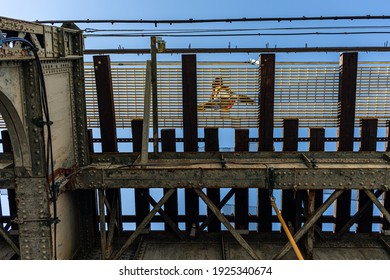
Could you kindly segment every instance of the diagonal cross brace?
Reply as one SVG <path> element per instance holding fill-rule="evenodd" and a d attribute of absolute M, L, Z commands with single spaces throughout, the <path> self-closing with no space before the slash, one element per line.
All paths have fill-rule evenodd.
<path fill-rule="evenodd" d="M 211 213 L 207 218 L 201 225 L 196 232 L 196 235 L 198 235 L 215 219 L 216 215 L 213 213 Z M 233 187 L 225 196 L 217 206 L 218 210 L 221 210 L 225 205 L 231 198 L 235 193 L 236 188 L 235 190 Z"/>
<path fill-rule="evenodd" d="M 340 230 L 341 231 L 337 232 L 335 238 L 338 239 L 346 232 L 348 231 L 353 224 L 360 220 L 364 213 L 366 213 L 369 208 L 372 204 L 372 202 L 368 200 L 354 215 Z M 382 190 L 377 190 L 374 195 L 375 197 L 379 197 L 383 192 Z"/>
<path fill-rule="evenodd" d="M 367 195 L 372 201 L 379 209 L 382 213 L 385 219 L 390 223 L 390 214 L 386 209 L 378 200 L 374 194 L 369 190 L 365 190 L 365 192 Z"/>
<path fill-rule="evenodd" d="M 344 190 L 335 190 L 332 194 L 314 213 L 306 222 L 302 228 L 298 230 L 296 234 L 294 236 L 294 241 L 297 243 L 309 230 L 317 221 L 322 215 L 338 197 L 342 194 Z M 292 247 L 291 243 L 289 241 L 282 249 L 273 259 L 280 259 L 286 255 Z"/>
<path fill-rule="evenodd" d="M 232 226 L 228 220 L 226 218 L 214 204 L 204 193 L 202 190 L 194 188 L 194 192 L 205 202 L 208 207 L 215 215 L 225 226 L 232 235 L 237 241 L 248 253 L 253 259 L 258 260 L 260 259 L 258 255 L 255 252 L 244 239 Z"/>
<path fill-rule="evenodd" d="M 16 254 L 20 256 L 20 251 L 19 249 L 8 235 L 6 231 L 3 229 L 1 225 L 0 226 L 0 236 L 2 236 L 8 244 L 9 244 Z"/>
<path fill-rule="evenodd" d="M 175 189 L 173 188 L 169 189 L 166 193 L 161 199 L 149 213 L 140 224 L 134 232 L 125 243 L 117 253 L 114 257 L 113 259 L 119 259 L 122 255 L 136 239 L 142 232 L 146 226 L 147 226 L 158 211 L 166 202 L 171 196 L 174 193 Z"/>
<path fill-rule="evenodd" d="M 179 229 L 177 225 L 169 216 L 164 210 L 160 208 L 158 211 L 158 212 L 164 220 L 178 236 L 180 239 L 184 239 L 185 237 L 184 233 Z M 144 197 L 154 208 L 157 204 L 157 203 L 153 198 L 145 189 L 139 189 L 141 193 L 142 197 Z"/>

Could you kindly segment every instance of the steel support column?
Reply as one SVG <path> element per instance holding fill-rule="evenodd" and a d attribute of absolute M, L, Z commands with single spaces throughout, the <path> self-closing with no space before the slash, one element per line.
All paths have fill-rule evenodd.
<path fill-rule="evenodd" d="M 355 118 L 356 88 L 358 55 L 357 53 L 356 53 L 342 53 L 340 56 L 339 75 L 338 104 L 339 138 L 339 142 L 338 151 L 353 151 L 354 126 Z M 346 191 L 338 198 L 336 206 L 336 224 L 335 231 L 338 232 L 346 223 L 350 219 L 351 205 L 351 191 Z"/>
<path fill-rule="evenodd" d="M 378 123 L 378 119 L 361 119 L 361 146 L 360 151 L 376 151 L 376 143 Z M 367 208 L 367 209 L 357 223 L 357 233 L 372 233 L 373 213 L 373 206 L 371 202 Z M 358 208 L 363 207 L 369 199 L 364 191 L 359 191 L 359 197 Z"/>
<path fill-rule="evenodd" d="M 197 78 L 196 55 L 182 55 L 182 76 L 183 98 L 183 125 L 184 147 L 185 152 L 198 152 L 198 131 L 197 108 Z M 193 225 L 198 228 L 199 218 L 199 199 L 194 193 L 189 190 L 185 190 L 185 211 L 187 220 L 186 223 L 186 231 L 190 231 Z"/>
<path fill-rule="evenodd" d="M 162 152 L 176 152 L 176 144 L 175 140 L 176 138 L 175 129 L 162 129 L 161 132 Z M 178 223 L 178 197 L 177 190 L 175 190 L 175 191 L 170 198 L 165 204 L 164 207 L 165 211 L 170 218 L 171 218 L 173 222 L 177 227 Z M 166 222 L 165 225 L 165 231 L 171 231 L 172 229 Z M 168 189 L 164 188 L 164 194 L 167 193 Z"/>
<path fill-rule="evenodd" d="M 325 147 L 325 129 L 323 128 L 310 128 L 310 134 L 309 151 L 324 151 Z M 316 190 L 315 193 L 316 193 L 315 198 L 315 209 L 317 209 L 322 205 L 323 201 L 323 190 Z M 317 223 L 318 227 L 322 230 L 322 219 L 320 218 Z"/>
<path fill-rule="evenodd" d="M 274 125 L 274 95 L 275 73 L 275 54 L 261 54 L 259 58 L 260 65 L 259 66 L 259 76 L 258 80 L 259 84 L 259 94 L 258 98 L 259 102 L 259 113 L 258 117 L 259 121 L 259 142 L 258 151 L 273 151 L 274 149 L 273 145 Z M 270 203 L 268 191 L 259 189 L 258 192 L 258 231 L 263 232 L 272 232 L 272 207 Z"/>
<path fill-rule="evenodd" d="M 390 212 L 390 191 L 386 191 L 384 197 L 384 206 L 386 210 Z M 388 120 L 387 123 L 387 138 L 388 138 L 386 151 L 389 152 L 390 152 L 390 120 Z M 390 230 L 390 223 L 385 220 L 383 222 L 383 229 L 386 230 Z"/>
<path fill-rule="evenodd" d="M 136 217 L 137 223 L 136 221 L 137 226 L 139 226 L 149 212 L 149 203 L 142 198 L 142 195 L 139 189 L 135 188 L 134 190 L 135 196 L 135 207 Z M 133 152 L 135 152 L 140 153 L 142 149 L 142 138 L 143 124 L 143 120 L 141 119 L 136 119 L 131 121 L 131 127 L 133 139 Z"/>
<path fill-rule="evenodd" d="M 218 128 L 205 128 L 204 130 L 205 142 L 205 151 L 208 152 L 218 152 L 219 150 L 219 145 Z M 221 189 L 218 188 L 214 189 L 207 189 L 207 195 L 209 198 L 213 203 L 213 204 L 218 205 L 220 201 L 220 190 Z M 208 231 L 211 232 L 219 232 L 221 229 L 221 225 L 219 221 L 218 220 L 215 220 L 211 221 L 208 227 Z M 208 208 L 207 209 L 207 216 L 211 215 L 212 211 Z"/>
<path fill-rule="evenodd" d="M 249 214 L 249 189 L 236 189 L 235 196 L 235 228 L 238 229 L 245 229 L 245 230 L 249 228 L 249 220 L 248 222 Z M 249 129 L 235 129 L 235 152 L 249 152 Z"/>
<path fill-rule="evenodd" d="M 302 218 L 302 193 L 299 191 L 293 192 L 295 191 L 284 190 L 282 193 L 282 215 L 287 224 L 290 224 L 293 228 L 293 232 L 296 232 L 301 226 Z M 285 152 L 298 151 L 298 119 L 284 119 L 283 126 L 283 151 Z"/>

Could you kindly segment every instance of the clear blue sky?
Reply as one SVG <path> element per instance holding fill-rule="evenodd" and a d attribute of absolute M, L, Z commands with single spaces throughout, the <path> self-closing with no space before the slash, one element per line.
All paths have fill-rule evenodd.
<path fill-rule="evenodd" d="M 136 0 L 131 1 L 119 0 L 106 1 L 100 0 L 77 1 L 73 0 L 63 1 L 52 0 L 30 1 L 22 0 L 17 2 L 7 1 L 2 4 L 0 14 L 3 16 L 28 20 L 67 19 L 188 19 L 260 17 L 281 17 L 363 15 L 390 15 L 390 0 L 341 0 L 313 1 L 305 0 L 301 1 L 283 0 L 266 1 L 244 0 L 218 0 L 214 1 L 208 0 L 187 1 L 173 0 L 156 1 Z M 272 37 L 248 37 L 190 38 L 165 38 L 168 48 L 181 47 L 210 47 L 227 47 L 230 43 L 231 47 L 263 47 L 267 44 L 271 47 L 276 46 L 280 47 L 329 46 L 382 46 L 388 39 L 389 35 L 358 35 L 336 36 L 320 36 Z M 306 26 L 317 26 L 376 25 L 385 25 L 390 26 L 390 21 L 371 21 L 296 22 L 240 23 L 192 24 L 171 26 L 171 28 L 244 28 L 289 27 Z M 120 45 L 126 48 L 147 48 L 149 44 L 149 38 L 128 38 L 124 39 L 88 38 L 86 42 L 86 48 L 116 48 Z M 85 25 L 79 24 L 80 28 L 116 28 L 139 29 L 152 29 L 156 30 L 170 28 L 170 25 L 160 25 L 157 29 L 152 25 Z M 390 55 L 379 54 L 362 54 L 359 60 L 390 60 Z M 278 55 L 280 60 L 305 60 L 307 55 L 291 55 Z M 324 55 L 315 55 L 313 59 L 328 60 L 337 60 L 338 54 Z M 231 55 L 228 60 L 246 60 L 249 55 Z M 210 59 L 204 55 L 199 58 Z"/>

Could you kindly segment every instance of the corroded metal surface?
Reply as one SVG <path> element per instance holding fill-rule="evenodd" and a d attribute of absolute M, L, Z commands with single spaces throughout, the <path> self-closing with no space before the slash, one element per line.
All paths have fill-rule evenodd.
<path fill-rule="evenodd" d="M 183 188 L 204 186 L 210 188 L 224 188 L 228 187 L 247 188 L 268 188 L 268 169 L 273 167 L 275 174 L 275 188 L 296 190 L 313 189 L 382 189 L 387 190 L 389 186 L 390 170 L 388 161 L 384 159 L 384 153 L 305 153 L 305 157 L 315 162 L 316 168 L 308 168 L 302 157 L 302 153 L 268 153 L 258 154 L 238 153 L 221 155 L 217 153 L 205 155 L 198 159 L 196 154 L 178 155 L 167 154 L 164 159 L 164 154 L 158 159 L 152 159 L 142 168 L 135 168 L 131 165 L 110 164 L 111 154 L 103 161 L 104 154 L 100 158 L 104 163 L 93 164 L 82 170 L 76 175 L 75 188 L 85 189 L 108 188 L 158 188 L 162 187 L 169 188 Z"/>

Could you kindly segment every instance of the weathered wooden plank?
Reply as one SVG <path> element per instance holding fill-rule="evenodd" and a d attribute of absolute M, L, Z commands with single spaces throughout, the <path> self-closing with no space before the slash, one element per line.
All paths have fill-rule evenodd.
<path fill-rule="evenodd" d="M 196 55 L 182 55 L 182 78 L 183 100 L 183 125 L 184 147 L 184 152 L 198 152 L 198 145 L 197 141 L 198 137 L 197 103 L 197 80 L 196 59 Z M 189 232 L 194 224 L 196 228 L 199 222 L 199 198 L 194 193 L 189 190 L 185 190 L 185 210 L 187 218 L 186 225 L 186 230 Z"/>
<path fill-rule="evenodd" d="M 163 129 L 161 130 L 162 152 L 176 152 L 176 138 L 175 129 Z M 171 219 L 175 225 L 178 225 L 178 197 L 177 190 L 175 190 L 175 191 L 167 201 L 164 206 L 164 209 L 166 213 Z M 165 231 L 172 231 L 172 229 L 166 222 L 165 225 Z M 168 189 L 164 188 L 164 194 L 166 194 L 168 190 Z"/>
<path fill-rule="evenodd" d="M 219 151 L 219 145 L 218 128 L 205 128 L 204 130 L 205 142 L 205 151 L 208 152 L 214 152 Z M 218 205 L 220 201 L 220 190 L 221 189 L 218 188 L 214 189 L 207 189 L 207 194 L 208 198 L 212 201 L 214 205 Z M 208 232 L 219 232 L 221 229 L 221 225 L 219 221 L 215 219 L 209 224 L 208 228 Z M 207 208 L 207 215 L 211 215 L 212 212 L 211 209 Z"/>
<path fill-rule="evenodd" d="M 249 229 L 249 215 L 248 217 L 249 211 L 249 193 L 248 189 L 236 189 L 235 198 L 235 229 Z M 249 151 L 249 129 L 235 129 L 235 152 L 245 152 Z"/>
<path fill-rule="evenodd" d="M 361 151 L 376 151 L 377 137 L 378 119 L 361 119 Z M 373 204 L 369 204 L 368 208 L 359 220 L 357 224 L 357 233 L 372 233 L 373 213 Z M 366 193 L 360 190 L 359 195 L 358 207 L 359 209 L 364 206 L 366 202 L 370 200 Z"/>
<path fill-rule="evenodd" d="M 339 85 L 338 95 L 339 103 L 338 113 L 339 131 L 339 136 L 338 151 L 353 151 L 354 124 L 355 120 L 356 87 L 358 54 L 356 53 L 341 53 L 340 58 Z M 346 191 L 337 199 L 336 216 L 336 225 L 335 229 L 337 233 L 350 218 L 351 206 L 351 191 Z"/>

